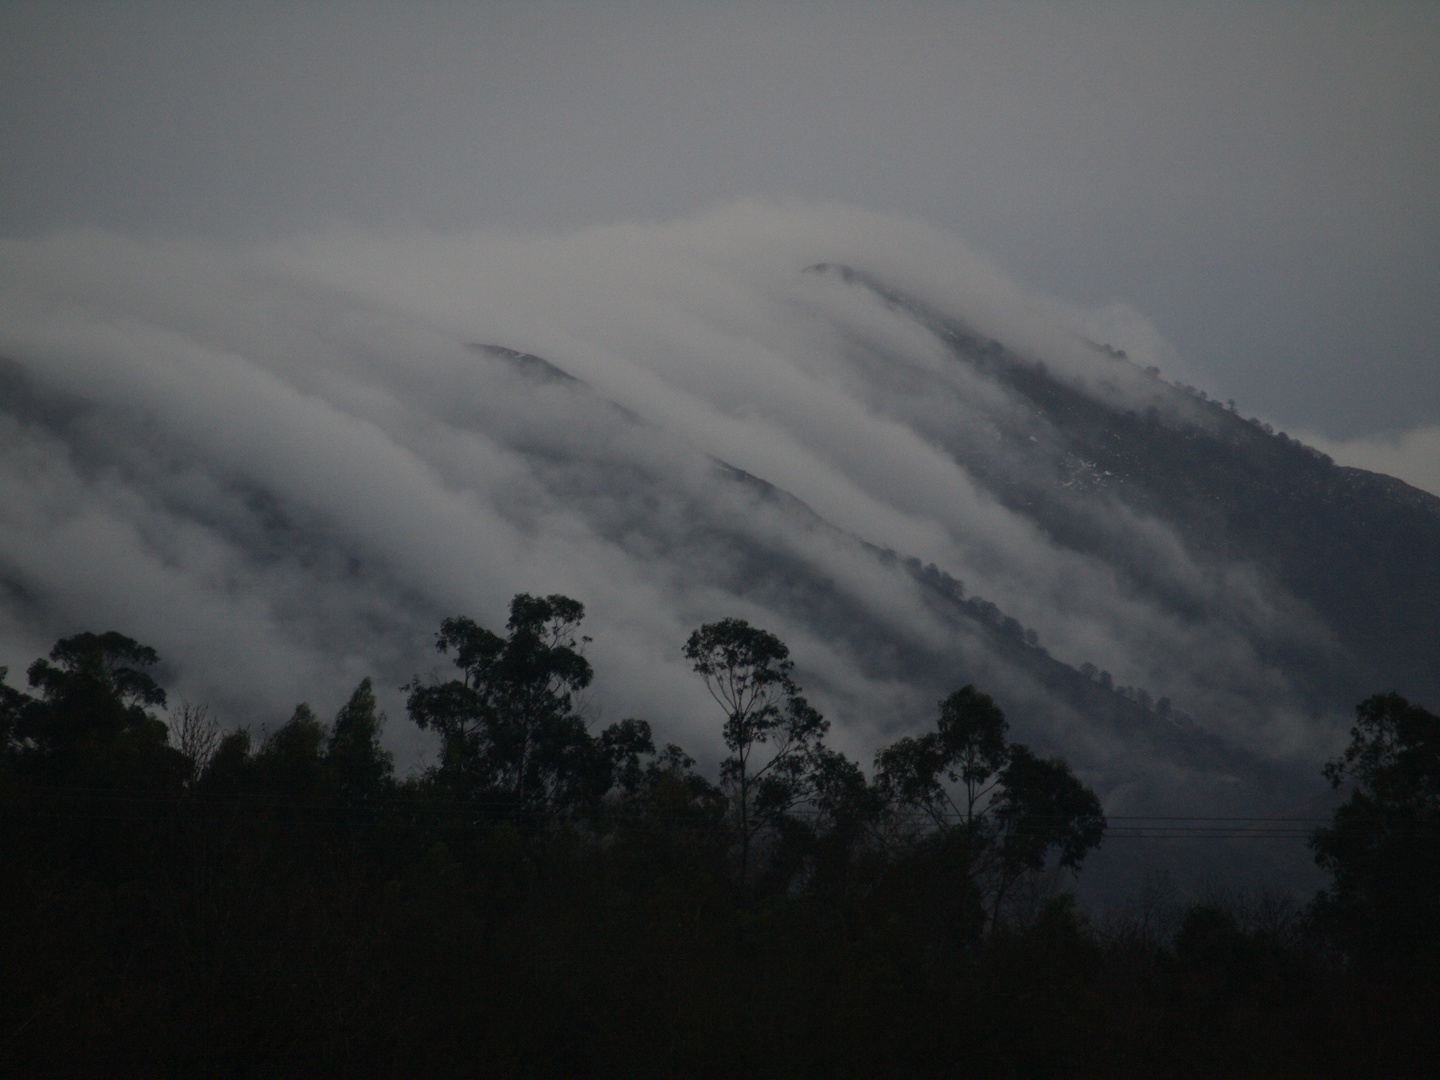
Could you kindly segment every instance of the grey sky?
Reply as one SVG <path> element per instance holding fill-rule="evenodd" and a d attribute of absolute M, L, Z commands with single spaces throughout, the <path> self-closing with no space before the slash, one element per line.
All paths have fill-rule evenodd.
<path fill-rule="evenodd" d="M 961 235 L 1024 284 L 1089 307 L 1122 300 L 1149 316 L 1211 392 L 1284 425 L 1340 439 L 1440 425 L 1440 7 L 1429 5 L 676 4 L 659 4 L 4 4 L 0 18 L 0 234 L 22 238 L 65 227 L 96 226 L 138 234 L 278 237 L 331 224 L 562 230 L 623 220 L 670 220 L 737 198 L 833 200 L 916 216 Z M 1414 453 L 1440 453 L 1421 433 Z"/>

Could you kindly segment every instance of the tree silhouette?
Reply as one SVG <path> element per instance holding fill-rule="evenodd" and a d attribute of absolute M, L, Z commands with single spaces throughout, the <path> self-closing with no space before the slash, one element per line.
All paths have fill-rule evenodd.
<path fill-rule="evenodd" d="M 1098 798 L 1072 774 L 1063 759 L 1039 759 L 1027 747 L 1006 740 L 1008 726 L 1002 711 L 989 696 L 968 685 L 940 702 L 937 729 L 922 736 L 905 738 L 876 755 L 876 785 L 895 808 L 920 814 L 928 827 L 920 843 L 944 850 L 946 858 L 957 861 L 970 891 L 985 904 L 991 924 L 998 917 L 1007 894 L 1022 877 L 1042 870 L 1054 854 L 1060 866 L 1077 870 L 1087 853 L 1099 844 L 1106 824 Z"/>
<path fill-rule="evenodd" d="M 595 804 L 611 786 L 616 766 L 624 767 L 632 756 L 653 750 L 646 730 L 615 726 L 603 746 L 591 737 L 575 706 L 575 695 L 589 685 L 594 673 L 581 651 L 587 639 L 577 633 L 585 612 L 582 603 L 557 594 L 541 598 L 519 593 L 511 602 L 507 636 L 503 638 L 464 617 L 445 619 L 435 642 L 439 652 L 453 654 L 463 678 L 437 684 L 408 683 L 407 710 L 418 727 L 436 730 L 442 738 L 441 764 L 433 779 L 455 797 L 483 797 L 533 820 Z"/>
<path fill-rule="evenodd" d="M 245 790 L 253 784 L 252 739 L 248 730 L 235 729 L 222 736 L 200 775 L 197 785 L 199 791 L 209 794 L 233 795 Z"/>
<path fill-rule="evenodd" d="M 287 722 L 267 736 L 254 756 L 252 765 L 253 773 L 263 789 L 284 793 L 314 795 L 322 792 L 323 749 L 329 732 L 309 704 L 302 702 L 297 706 Z"/>
<path fill-rule="evenodd" d="M 639 878 L 638 888 L 649 894 L 696 893 L 701 904 L 715 881 L 725 881 L 727 868 L 725 816 L 729 801 L 721 790 L 694 770 L 695 760 L 673 743 L 669 744 L 640 769 L 630 771 L 628 764 L 617 771 L 618 798 L 615 804 L 614 850 Z"/>
<path fill-rule="evenodd" d="M 20 767 L 35 778 L 98 785 L 179 787 L 191 772 L 181 753 L 168 746 L 167 726 L 146 709 L 165 706 L 166 694 L 147 670 L 160 663 L 155 650 L 114 631 L 101 634 L 83 633 L 57 641 L 47 659 L 37 659 L 28 669 L 29 686 L 39 691 L 40 699 L 17 702 L 12 736 L 20 743 Z"/>
<path fill-rule="evenodd" d="M 1317 863 L 1332 875 L 1332 886 L 1317 898 L 1314 913 L 1351 954 L 1398 958 L 1440 944 L 1440 718 L 1394 693 L 1373 696 L 1359 704 L 1349 747 L 1325 766 L 1324 773 L 1334 787 L 1354 783 L 1349 799 L 1335 811 L 1331 826 L 1317 830 L 1312 839 Z"/>
<path fill-rule="evenodd" d="M 0 666 L 0 789 L 9 781 L 13 772 L 16 748 L 15 733 L 25 712 L 33 703 L 32 699 L 21 691 L 6 684 L 7 668 Z"/>
<path fill-rule="evenodd" d="M 6 683 L 8 668 L 0 665 L 0 751 L 9 750 L 13 731 L 25 709 L 31 700 L 28 695 Z"/>
<path fill-rule="evenodd" d="M 378 711 L 371 678 L 365 677 L 356 688 L 347 703 L 337 713 L 327 740 L 323 771 L 329 787 L 351 802 L 372 803 L 388 789 L 393 777 L 393 755 L 382 749 L 380 739 L 386 716 Z"/>
<path fill-rule="evenodd" d="M 801 695 L 791 675 L 793 667 L 787 647 L 774 635 L 733 617 L 699 627 L 690 636 L 682 651 L 726 715 L 723 737 L 730 754 L 721 764 L 721 784 L 730 798 L 733 822 L 738 840 L 738 869 L 742 890 L 749 888 L 752 843 L 759 832 L 813 795 L 820 741 L 830 725 Z M 758 747 L 769 747 L 768 758 Z"/>
<path fill-rule="evenodd" d="M 218 723 L 206 705 L 182 701 L 177 711 L 172 714 L 169 733 L 172 744 L 179 750 L 189 764 L 189 773 L 186 780 L 187 787 L 193 787 L 199 780 L 218 748 L 223 736 Z"/>

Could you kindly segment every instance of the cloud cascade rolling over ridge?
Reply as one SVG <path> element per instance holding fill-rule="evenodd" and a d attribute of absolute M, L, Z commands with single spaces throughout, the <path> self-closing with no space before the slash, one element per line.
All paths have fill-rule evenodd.
<path fill-rule="evenodd" d="M 1144 369 L 1184 374 L 1158 332 L 1132 311 L 1080 312 L 1025 292 L 923 222 L 842 208 L 737 204 L 688 221 L 529 237 L 337 232 L 265 247 L 225 247 L 80 234 L 5 243 L 0 255 L 0 661 L 18 671 L 62 633 L 115 628 L 158 648 L 175 695 L 207 702 L 230 723 L 277 724 L 302 697 L 326 713 L 367 673 L 386 689 L 401 766 L 423 762 L 428 747 L 400 716 L 400 683 L 445 667 L 429 644 L 440 617 L 463 613 L 497 629 L 514 592 L 562 592 L 585 602 L 596 679 L 587 706 L 603 722 L 637 714 L 705 760 L 717 755 L 719 717 L 680 655 L 680 642 L 700 622 L 738 614 L 788 642 L 809 695 L 834 723 L 833 742 L 868 765 L 876 745 L 932 721 L 936 697 L 968 680 L 993 690 L 1040 744 L 1064 748 L 1116 806 L 1137 776 L 1170 777 L 1179 766 L 1126 743 L 1053 694 L 1039 669 L 950 600 L 989 600 L 1055 662 L 1094 665 L 1184 711 L 1238 752 L 1261 761 L 1313 761 L 1333 747 L 1344 711 L 1307 690 L 1275 656 L 1338 652 L 1326 623 L 1252 564 L 1207 555 L 1119 492 L 1114 475 L 1076 452 L 1012 385 L 956 349 L 1014 357 L 1080 400 L 1202 430 L 1218 421 Z"/>

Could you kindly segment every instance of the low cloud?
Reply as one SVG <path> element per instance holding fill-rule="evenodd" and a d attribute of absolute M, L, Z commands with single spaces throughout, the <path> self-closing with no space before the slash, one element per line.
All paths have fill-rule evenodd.
<path fill-rule="evenodd" d="M 598 675 L 589 704 L 599 720 L 645 715 L 660 733 L 713 760 L 720 747 L 714 706 L 680 658 L 680 643 L 699 622 L 736 614 L 775 631 L 792 646 L 811 697 L 835 720 L 835 742 L 866 762 L 880 740 L 930 722 L 936 694 L 970 678 L 989 678 L 1014 701 L 1044 702 L 1044 689 L 1000 657 L 972 626 L 937 613 L 899 563 L 877 559 L 876 548 L 933 563 L 1035 630 L 1055 655 L 1169 696 L 1260 754 L 1292 755 L 1330 737 L 1326 724 L 1296 705 L 1284 680 L 1260 661 L 1256 642 L 1307 640 L 1314 630 L 1261 580 L 1202 569 L 1170 531 L 1098 490 L 1073 504 L 1113 545 L 1113 556 L 1075 551 L 987 490 L 996 475 L 1020 475 L 1063 499 L 1074 470 L 1019 399 L 950 355 L 931 327 L 870 292 L 804 269 L 818 263 L 853 264 L 1082 386 L 1144 405 L 1152 380 L 1087 343 L 1099 329 L 1139 350 L 1164 348 L 1157 331 L 1134 312 L 1080 313 L 1009 283 L 953 237 L 912 219 L 831 206 L 735 204 L 686 221 L 531 237 L 338 231 L 256 248 L 71 235 L 0 245 L 0 340 L 6 407 L 0 418 L 0 581 L 13 599 L 0 623 L 0 660 L 18 670 L 59 634 L 113 627 L 156 646 L 178 691 L 241 723 L 276 722 L 302 697 L 327 712 L 367 673 L 383 686 L 401 762 L 423 760 L 424 742 L 399 718 L 401 682 L 446 668 L 429 644 L 440 618 L 461 612 L 498 628 L 513 592 L 564 592 L 585 602 Z M 476 347 L 492 344 L 545 358 L 570 380 Z M 1054 712 L 1056 738 L 1081 721 Z M 1035 448 L 1014 461 L 1013 439 Z"/>

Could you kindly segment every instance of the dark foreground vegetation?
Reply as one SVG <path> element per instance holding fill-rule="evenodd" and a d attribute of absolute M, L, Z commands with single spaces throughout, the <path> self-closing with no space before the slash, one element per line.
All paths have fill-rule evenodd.
<path fill-rule="evenodd" d="M 153 651 L 116 633 L 65 638 L 27 673 L 33 696 L 0 683 L 0 1075 L 395 1076 L 1339 1076 L 1424 1075 L 1440 1050 L 1435 980 L 1440 932 L 1440 719 L 1390 694 L 1363 702 L 1350 749 L 1325 771 L 1353 793 L 1312 845 L 1334 884 L 1306 910 L 1277 897 L 1215 897 L 1185 907 L 1159 887 L 1091 921 L 1059 886 L 1103 838 L 1100 802 L 1065 766 L 1009 741 L 1002 711 L 971 686 L 942 701 L 933 730 L 881 750 L 871 776 L 824 744 L 827 723 L 803 698 L 781 641 L 736 619 L 699 627 L 683 651 L 718 703 L 728 755 L 713 783 L 677 745 L 656 746 L 648 723 L 630 719 L 593 732 L 576 713 L 573 699 L 590 681 L 575 600 L 517 596 L 503 637 L 462 618 L 445 621 L 436 643 L 458 666 L 455 680 L 406 686 L 410 719 L 440 736 L 440 763 L 420 776 L 395 778 L 368 679 L 328 725 L 306 705 L 264 739 L 219 731 L 200 707 L 165 707 Z"/>

